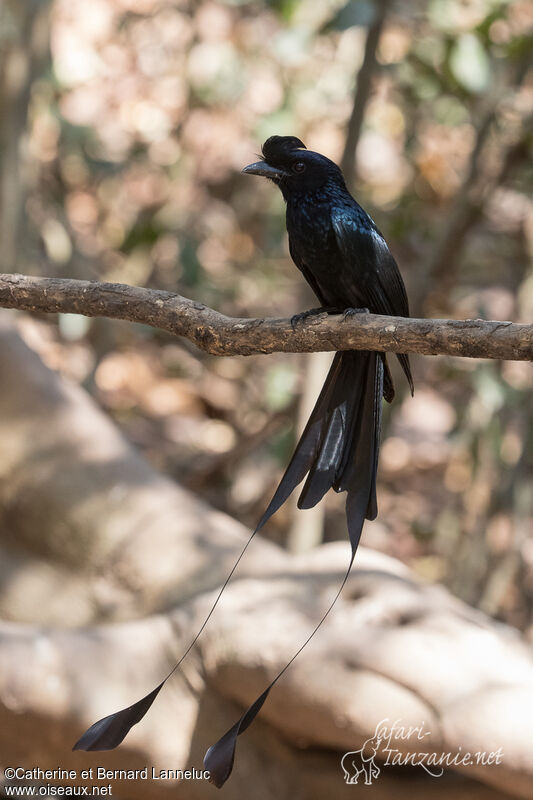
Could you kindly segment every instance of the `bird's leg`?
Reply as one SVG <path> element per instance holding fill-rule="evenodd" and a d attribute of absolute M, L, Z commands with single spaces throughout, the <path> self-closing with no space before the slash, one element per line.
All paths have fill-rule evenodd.
<path fill-rule="evenodd" d="M 359 314 L 366 314 L 370 313 L 368 308 L 364 307 L 360 308 L 354 308 L 350 307 L 343 310 L 343 315 L 344 319 Z"/>
<path fill-rule="evenodd" d="M 300 323 L 304 321 L 309 317 L 325 313 L 330 314 L 337 314 L 342 313 L 342 310 L 337 307 L 329 306 L 321 306 L 296 314 L 291 317 L 291 325 L 293 329 Z"/>

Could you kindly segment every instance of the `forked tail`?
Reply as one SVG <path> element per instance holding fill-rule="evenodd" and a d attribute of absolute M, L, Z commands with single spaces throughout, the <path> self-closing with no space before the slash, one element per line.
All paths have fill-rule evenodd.
<path fill-rule="evenodd" d="M 373 352 L 348 351 L 336 353 L 322 390 L 285 473 L 265 513 L 245 545 L 219 592 L 211 609 L 199 630 L 177 663 L 159 685 L 139 701 L 95 722 L 76 743 L 73 749 L 88 750 L 110 750 L 119 745 L 132 727 L 143 718 L 166 682 L 181 664 L 198 639 L 214 611 L 226 586 L 254 536 L 280 507 L 307 475 L 298 503 L 300 508 L 309 508 L 315 505 L 330 488 L 347 492 L 346 511 L 352 552 L 349 565 L 335 597 L 312 632 L 270 684 L 230 730 L 207 751 L 204 762 L 214 784 L 220 788 L 230 775 L 233 765 L 237 737 L 252 723 L 267 697 L 271 689 L 314 635 L 328 615 L 346 582 L 353 562 L 365 518 L 374 519 L 377 513 L 376 494 L 376 478 L 381 420 L 384 369 L 381 356 Z"/>
<path fill-rule="evenodd" d="M 380 433 L 384 367 L 380 354 L 364 351 L 337 352 L 320 395 L 285 473 L 258 527 L 259 530 L 289 496 L 297 485 L 308 475 L 298 501 L 299 508 L 312 508 L 330 488 L 347 492 L 346 512 L 352 552 L 348 567 L 335 597 L 311 633 L 285 666 L 235 724 L 206 753 L 203 764 L 210 773 L 210 780 L 219 788 L 225 783 L 232 771 L 237 739 L 252 723 L 268 696 L 270 691 L 314 635 L 329 614 L 347 581 L 356 552 L 365 518 L 374 519 L 377 514 L 376 481 Z"/>
<path fill-rule="evenodd" d="M 258 529 L 274 514 L 307 475 L 298 503 L 298 508 L 305 509 L 315 506 L 330 488 L 347 492 L 346 511 L 352 549 L 357 547 L 364 519 L 373 519 L 377 516 L 376 480 L 379 446 L 383 389 L 383 365 L 378 353 L 364 351 L 348 351 L 336 353 L 321 392 L 289 464 L 272 499 L 259 524 Z"/>

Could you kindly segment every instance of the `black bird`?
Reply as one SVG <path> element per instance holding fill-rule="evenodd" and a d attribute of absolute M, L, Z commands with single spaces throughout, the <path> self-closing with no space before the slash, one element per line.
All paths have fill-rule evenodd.
<path fill-rule="evenodd" d="M 243 172 L 268 178 L 278 185 L 287 204 L 286 220 L 291 256 L 320 301 L 322 307 L 293 318 L 294 322 L 316 311 L 352 313 L 364 309 L 376 314 L 409 316 L 407 295 L 397 264 L 376 224 L 348 192 L 340 168 L 325 156 L 307 150 L 300 139 L 290 136 L 272 136 L 262 145 L 263 160 L 245 167 Z M 362 351 L 337 352 L 307 428 L 298 444 L 291 464 L 305 466 L 308 476 L 298 502 L 299 508 L 309 508 L 315 505 L 330 488 L 347 492 L 347 517 L 351 540 L 359 537 L 364 518 L 373 519 L 377 516 L 376 479 L 382 396 L 389 402 L 394 398 L 394 389 L 385 354 Z M 413 383 L 407 354 L 398 357 L 413 393 Z M 280 487 L 292 479 L 286 473 Z"/>
<path fill-rule="evenodd" d="M 232 771 L 237 737 L 248 728 L 261 708 L 272 688 L 312 637 L 329 613 L 346 582 L 355 556 L 365 518 L 373 519 L 377 516 L 376 486 L 382 399 L 393 401 L 394 389 L 385 354 L 367 351 L 346 351 L 336 353 L 324 386 L 288 467 L 266 511 L 244 548 L 222 587 L 204 623 L 176 665 L 155 689 L 139 701 L 94 723 L 75 744 L 73 750 L 109 750 L 120 744 L 131 728 L 143 718 L 164 685 L 193 647 L 212 614 L 226 586 L 253 537 L 307 475 L 298 503 L 299 508 L 312 508 L 329 489 L 347 492 L 346 511 L 351 550 L 351 560 L 341 585 L 332 603 L 302 646 L 236 724 L 207 751 L 204 761 L 212 782 L 220 788 Z M 349 194 L 339 167 L 325 156 L 307 150 L 299 138 L 272 136 L 262 146 L 263 159 L 244 168 L 244 173 L 267 177 L 279 186 L 287 205 L 286 218 L 291 256 L 318 298 L 321 308 L 293 316 L 294 326 L 309 314 L 319 311 L 353 313 L 363 310 L 386 315 L 409 316 L 408 302 L 403 282 L 396 263 L 382 235 L 371 218 Z M 399 354 L 398 358 L 413 392 L 413 384 L 407 354 Z"/>
<path fill-rule="evenodd" d="M 355 313 L 362 310 L 384 315 L 409 316 L 407 295 L 397 264 L 376 224 L 349 193 L 339 167 L 327 157 L 306 149 L 300 138 L 272 136 L 262 146 L 262 160 L 245 167 L 242 172 L 268 178 L 278 185 L 286 202 L 286 221 L 291 256 L 320 301 L 322 307 L 293 317 L 293 325 L 314 312 Z M 385 354 L 366 351 L 344 351 L 336 354 L 322 390 L 290 463 L 258 528 L 278 509 L 302 480 L 307 477 L 298 501 L 298 508 L 312 508 L 331 487 L 338 492 L 347 491 L 346 512 L 352 553 L 348 569 L 333 602 L 303 645 L 237 723 L 206 753 L 204 764 L 210 772 L 212 782 L 221 787 L 232 771 L 237 738 L 253 721 L 274 685 L 318 629 L 331 610 L 349 575 L 365 518 L 373 519 L 377 516 L 376 479 L 381 421 L 382 396 L 389 402 L 394 398 L 394 387 Z M 414 390 L 408 356 L 400 353 L 398 358 L 407 378 L 412 394 Z"/>

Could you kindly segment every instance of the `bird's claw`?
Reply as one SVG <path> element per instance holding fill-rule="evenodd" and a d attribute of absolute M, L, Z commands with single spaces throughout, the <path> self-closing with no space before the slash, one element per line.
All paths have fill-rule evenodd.
<path fill-rule="evenodd" d="M 322 313 L 325 313 L 326 309 L 322 307 L 320 307 L 301 312 L 296 314 L 292 316 L 290 321 L 292 329 L 294 330 L 298 324 L 304 321 L 309 317 L 318 315 Z"/>
<path fill-rule="evenodd" d="M 366 314 L 370 313 L 368 308 L 364 307 L 365 308 L 353 308 L 349 307 L 351 308 L 344 309 L 343 314 L 344 319 L 360 314 Z"/>

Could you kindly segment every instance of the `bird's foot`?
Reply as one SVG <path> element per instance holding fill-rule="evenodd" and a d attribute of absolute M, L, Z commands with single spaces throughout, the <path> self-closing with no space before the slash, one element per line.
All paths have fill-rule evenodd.
<path fill-rule="evenodd" d="M 330 313 L 329 307 L 318 307 L 293 315 L 291 318 L 291 326 L 294 330 L 298 324 L 304 321 L 309 317 L 318 315 L 324 313 Z"/>
<path fill-rule="evenodd" d="M 344 309 L 343 314 L 344 319 L 360 314 L 366 314 L 370 313 L 368 308 L 364 307 L 365 308 L 348 308 Z"/>

